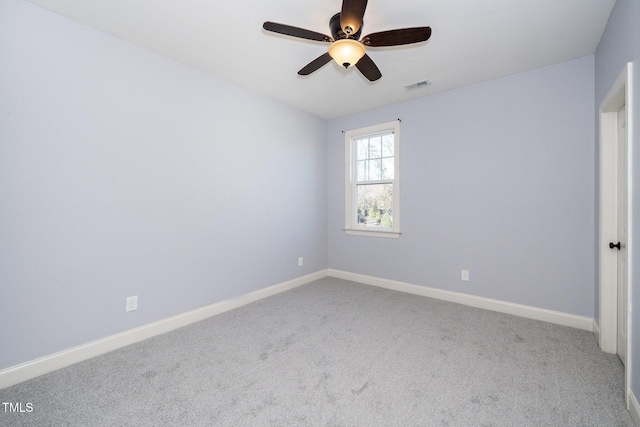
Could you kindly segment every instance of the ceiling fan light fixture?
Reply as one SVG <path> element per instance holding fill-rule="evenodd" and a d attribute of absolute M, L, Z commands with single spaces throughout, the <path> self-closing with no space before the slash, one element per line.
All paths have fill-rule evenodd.
<path fill-rule="evenodd" d="M 354 65 L 365 55 L 366 49 L 363 44 L 353 39 L 341 39 L 330 44 L 328 51 L 329 55 L 341 66 L 347 68 Z"/>

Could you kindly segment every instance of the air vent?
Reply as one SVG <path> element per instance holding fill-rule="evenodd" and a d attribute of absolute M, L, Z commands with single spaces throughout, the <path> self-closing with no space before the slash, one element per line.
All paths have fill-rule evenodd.
<path fill-rule="evenodd" d="M 425 80 L 406 86 L 405 85 L 405 90 L 410 91 L 429 86 L 431 84 L 429 81 Z"/>

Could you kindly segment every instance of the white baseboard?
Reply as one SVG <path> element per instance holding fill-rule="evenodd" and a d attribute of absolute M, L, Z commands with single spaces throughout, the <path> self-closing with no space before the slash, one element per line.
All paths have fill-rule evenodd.
<path fill-rule="evenodd" d="M 595 318 L 593 321 L 593 332 L 596 338 L 598 345 L 600 345 L 600 328 L 597 320 Z"/>
<path fill-rule="evenodd" d="M 633 392 L 633 391 L 629 390 L 628 395 L 628 408 L 631 416 L 636 426 L 640 427 L 640 405 L 638 401 Z"/>
<path fill-rule="evenodd" d="M 331 269 L 328 269 L 328 275 L 334 277 L 380 287 L 437 299 L 502 313 L 509 314 L 589 331 L 593 331 L 594 322 L 592 318 L 512 303 L 466 294 L 410 284 L 402 282 Z"/>
<path fill-rule="evenodd" d="M 162 334 L 216 315 L 280 293 L 322 278 L 327 276 L 327 270 L 323 270 L 265 288 L 234 298 L 222 301 L 129 330 L 56 353 L 5 369 L 0 371 L 0 389 L 5 388 L 71 365 L 146 339 Z"/>
<path fill-rule="evenodd" d="M 8 368 L 0 371 L 0 389 L 10 386 L 100 355 L 117 349 L 179 328 L 213 316 L 297 287 L 328 276 L 354 281 L 361 283 L 461 304 L 484 309 L 591 331 L 598 335 L 599 330 L 597 322 L 590 318 L 476 296 L 417 285 L 337 270 L 329 269 L 319 271 L 302 277 L 278 284 L 231 299 L 223 301 L 145 325 L 50 355 Z M 636 418 L 639 412 L 636 397 L 629 401 L 631 408 L 635 402 Z"/>

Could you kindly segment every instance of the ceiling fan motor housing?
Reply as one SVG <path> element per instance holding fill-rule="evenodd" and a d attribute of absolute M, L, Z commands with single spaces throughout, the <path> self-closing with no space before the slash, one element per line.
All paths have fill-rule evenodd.
<path fill-rule="evenodd" d="M 348 38 L 352 39 L 359 40 L 362 30 L 363 25 L 361 25 L 359 30 L 353 34 L 347 34 L 342 30 L 340 22 L 340 18 L 341 14 L 337 13 L 329 20 L 329 25 L 332 36 L 334 40 L 336 40 Z"/>

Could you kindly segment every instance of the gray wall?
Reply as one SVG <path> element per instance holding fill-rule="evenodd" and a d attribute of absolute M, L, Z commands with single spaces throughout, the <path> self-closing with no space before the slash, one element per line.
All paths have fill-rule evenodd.
<path fill-rule="evenodd" d="M 638 197 L 640 186 L 640 52 L 640 2 L 636 0 L 617 0 L 598 48 L 595 57 L 595 105 L 597 109 L 628 61 L 633 61 L 634 73 L 633 72 L 634 90 L 631 96 L 634 106 L 633 125 L 636 133 L 631 141 L 633 170 L 632 215 L 631 221 L 633 229 L 632 244 L 634 248 L 635 257 L 630 260 L 632 272 L 632 307 L 636 307 L 632 315 L 632 360 L 627 363 L 631 366 L 632 378 L 632 388 L 636 398 L 640 398 L 640 264 L 637 253 L 640 253 L 640 197 Z"/>
<path fill-rule="evenodd" d="M 315 117 L 74 22 L 21 0 L 0 1 L 0 305 L 0 369 L 40 357 L 147 323 L 326 268 L 326 122 Z M 139 295 L 139 311 L 125 313 L 125 296 Z M 304 256 L 305 267 L 297 267 L 297 256 Z"/>
<path fill-rule="evenodd" d="M 580 59 L 330 121 L 328 126 L 329 244 L 329 268 L 337 269 L 591 317 L 594 309 L 594 130 L 593 55 Z M 391 239 L 352 236 L 344 234 L 344 138 L 341 131 L 393 120 L 401 118 L 401 238 Z M 461 268 L 470 270 L 471 282 L 460 281 Z"/>

